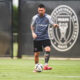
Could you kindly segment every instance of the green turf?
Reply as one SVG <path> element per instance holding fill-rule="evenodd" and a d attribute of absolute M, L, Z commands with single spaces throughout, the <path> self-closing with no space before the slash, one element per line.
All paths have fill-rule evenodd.
<path fill-rule="evenodd" d="M 61 61 L 57 60 L 50 60 L 49 65 L 53 67 L 53 70 L 48 71 L 44 71 L 40 73 L 35 73 L 33 72 L 34 66 L 34 60 L 32 59 L 14 59 L 16 60 L 8 59 L 0 59 L 0 80 L 80 80 L 80 62 L 79 60 L 75 61 L 76 60 L 70 61 L 72 60 L 59 60 Z M 43 64 L 44 62 L 43 60 L 39 60 L 41 61 L 39 62 Z"/>

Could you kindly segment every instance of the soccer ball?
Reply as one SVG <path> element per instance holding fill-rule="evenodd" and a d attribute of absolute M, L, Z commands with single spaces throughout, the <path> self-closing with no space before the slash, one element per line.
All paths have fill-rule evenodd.
<path fill-rule="evenodd" d="M 35 70 L 38 72 L 42 72 L 43 70 L 43 65 L 41 64 L 36 64 L 35 66 Z"/>

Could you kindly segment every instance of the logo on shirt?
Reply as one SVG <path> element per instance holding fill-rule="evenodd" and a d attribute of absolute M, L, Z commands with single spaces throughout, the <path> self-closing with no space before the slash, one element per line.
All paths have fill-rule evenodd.
<path fill-rule="evenodd" d="M 37 26 L 43 27 L 47 27 L 47 25 L 45 24 L 37 24 Z"/>
<path fill-rule="evenodd" d="M 59 27 L 58 28 L 54 28 L 51 26 L 50 25 L 48 29 L 49 35 L 49 37 L 51 41 L 52 45 L 56 50 L 61 51 L 67 51 L 71 49 L 73 47 L 77 40 L 79 32 L 79 25 L 77 16 L 73 9 L 68 6 L 64 5 L 61 5 L 56 8 L 54 10 L 51 15 L 53 21 L 59 25 Z"/>

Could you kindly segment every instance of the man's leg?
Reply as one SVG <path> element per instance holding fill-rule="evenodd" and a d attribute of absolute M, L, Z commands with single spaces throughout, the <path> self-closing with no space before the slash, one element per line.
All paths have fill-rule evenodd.
<path fill-rule="evenodd" d="M 39 56 L 40 52 L 34 52 L 34 56 L 35 64 L 38 64 L 39 62 Z"/>
<path fill-rule="evenodd" d="M 50 56 L 50 52 L 51 50 L 49 46 L 45 47 L 45 55 L 44 53 L 45 60 L 45 64 L 49 64 L 48 63 Z"/>
<path fill-rule="evenodd" d="M 48 68 L 48 63 L 50 56 L 51 48 L 48 46 L 44 48 L 45 52 L 44 56 L 45 58 L 45 63 L 44 70 L 51 70 L 53 68 L 49 67 Z"/>
<path fill-rule="evenodd" d="M 41 50 L 42 52 L 42 48 L 41 41 L 34 41 L 34 57 L 35 65 L 39 63 L 39 56 Z M 37 72 L 35 68 L 33 72 Z"/>
<path fill-rule="evenodd" d="M 39 56 L 40 52 L 34 52 L 34 58 L 35 64 L 36 66 L 39 62 Z M 37 72 L 35 68 L 33 72 Z"/>

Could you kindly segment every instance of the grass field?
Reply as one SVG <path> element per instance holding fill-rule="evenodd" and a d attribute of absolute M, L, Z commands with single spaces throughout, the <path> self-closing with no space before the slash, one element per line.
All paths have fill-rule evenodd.
<path fill-rule="evenodd" d="M 49 65 L 53 67 L 53 70 L 48 71 L 44 71 L 40 73 L 35 73 L 33 72 L 34 66 L 34 60 L 32 59 L 0 59 L 0 80 L 80 80 L 80 61 L 78 60 L 50 60 Z M 43 58 L 42 60 L 41 58 L 40 63 L 42 63 L 43 65 L 44 61 Z"/>

